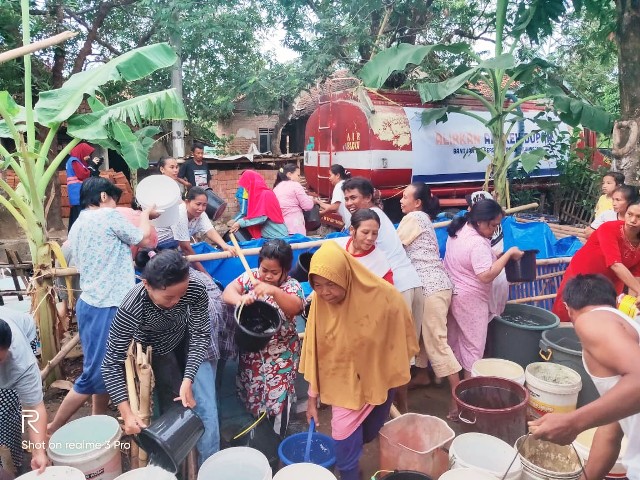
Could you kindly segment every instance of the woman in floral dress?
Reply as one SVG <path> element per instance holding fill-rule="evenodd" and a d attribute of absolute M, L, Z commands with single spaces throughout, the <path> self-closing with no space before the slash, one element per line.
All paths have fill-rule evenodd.
<path fill-rule="evenodd" d="M 237 381 L 238 394 L 247 408 L 255 417 L 266 411 L 276 433 L 285 437 L 291 405 L 295 399 L 294 385 L 300 356 L 300 343 L 296 329 L 295 316 L 303 311 L 304 300 L 302 287 L 296 280 L 288 276 L 293 260 L 293 254 L 290 245 L 279 239 L 272 239 L 264 243 L 259 254 L 258 269 L 252 270 L 257 282 L 254 286 L 246 272 L 227 286 L 223 294 L 223 300 L 227 303 L 235 305 L 243 303 L 247 305 L 253 303 L 257 298 L 263 300 L 276 308 L 283 319 L 281 326 L 271 339 L 265 348 L 258 352 L 240 351 Z"/>

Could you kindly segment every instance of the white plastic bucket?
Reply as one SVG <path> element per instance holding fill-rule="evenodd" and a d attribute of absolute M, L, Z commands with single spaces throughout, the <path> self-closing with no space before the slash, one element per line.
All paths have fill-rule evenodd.
<path fill-rule="evenodd" d="M 147 466 L 145 467 L 139 468 L 131 470 L 118 476 L 116 480 L 177 480 L 177 477 L 171 473 L 157 466 Z"/>
<path fill-rule="evenodd" d="M 585 431 L 578 435 L 573 444 L 581 458 L 584 464 L 587 462 L 590 453 L 595 432 L 596 432 L 597 428 L 593 428 Z M 627 479 L 626 473 L 626 469 L 621 462 L 621 460 L 626 451 L 628 441 L 625 436 L 622 441 L 619 457 L 613 468 L 605 478 L 605 480 L 623 480 Z"/>
<path fill-rule="evenodd" d="M 480 470 L 469 468 L 457 468 L 459 469 L 450 470 L 446 472 L 441 476 L 440 476 L 439 480 L 495 480 L 500 478 Z"/>
<path fill-rule="evenodd" d="M 272 480 L 336 480 L 336 477 L 327 469 L 318 465 L 310 463 L 300 463 L 287 466 L 278 471 Z"/>
<path fill-rule="evenodd" d="M 75 468 L 67 466 L 48 466 L 42 474 L 38 474 L 37 471 L 32 471 L 20 476 L 15 479 L 17 480 L 85 480 L 85 476 L 83 472 Z"/>
<path fill-rule="evenodd" d="M 272 472 L 267 457 L 258 450 L 248 447 L 232 447 L 220 451 L 208 458 L 202 465 L 199 470 L 197 480 L 272 480 Z"/>
<path fill-rule="evenodd" d="M 157 227 L 169 227 L 177 223 L 179 216 L 179 206 L 182 201 L 178 184 L 166 175 L 152 175 L 140 181 L 136 189 L 136 198 L 138 202 L 144 209 L 155 205 L 155 210 L 161 215 L 157 218 L 152 220 L 152 224 Z"/>
<path fill-rule="evenodd" d="M 513 381 L 521 385 L 525 385 L 525 371 L 521 366 L 514 362 L 508 360 L 495 358 L 478 359 L 472 366 L 472 377 L 484 377 L 489 376 L 502 378 Z"/>
<path fill-rule="evenodd" d="M 48 448 L 48 455 L 54 465 L 70 466 L 81 470 L 88 479 L 95 480 L 113 480 L 122 474 L 122 468 L 120 448 L 121 429 L 119 423 L 115 418 L 105 415 L 82 417 L 63 426 L 50 437 Z"/>
<path fill-rule="evenodd" d="M 520 480 L 522 471 L 522 465 L 516 458 L 518 454 L 516 450 L 505 442 L 493 436 L 480 433 L 465 433 L 454 439 L 449 450 L 451 469 L 469 468 L 487 473 L 501 479 L 512 480 Z M 509 469 L 507 475 L 504 474 Z"/>
<path fill-rule="evenodd" d="M 581 377 L 577 372 L 570 368 L 562 365 L 544 362 L 537 362 L 528 365 L 525 372 L 526 382 L 526 387 L 529 391 L 530 395 L 528 413 L 528 420 L 536 419 L 547 413 L 566 413 L 576 410 L 578 395 L 582 387 Z"/>
<path fill-rule="evenodd" d="M 529 435 L 519 437 L 514 446 L 518 450 L 522 467 L 522 480 L 578 480 L 582 474 L 582 468 L 579 458 L 571 445 L 567 445 L 563 446 L 544 441 L 538 440 Z"/>

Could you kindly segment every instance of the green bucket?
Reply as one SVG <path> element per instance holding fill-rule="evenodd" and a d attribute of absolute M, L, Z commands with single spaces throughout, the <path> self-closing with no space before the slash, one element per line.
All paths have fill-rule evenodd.
<path fill-rule="evenodd" d="M 503 314 L 490 322 L 488 332 L 488 356 L 492 358 L 499 358 L 509 360 L 518 364 L 524 369 L 531 363 L 539 361 L 539 345 L 543 332 L 556 328 L 560 322 L 559 318 L 553 313 L 538 307 L 521 304 L 507 304 Z"/>

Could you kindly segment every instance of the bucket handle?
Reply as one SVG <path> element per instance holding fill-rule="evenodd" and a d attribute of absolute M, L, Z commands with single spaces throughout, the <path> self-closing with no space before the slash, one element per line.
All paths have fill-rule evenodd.
<path fill-rule="evenodd" d="M 546 356 L 542 349 L 540 349 L 539 354 L 542 359 L 547 362 L 548 362 L 551 360 L 553 353 L 552 349 L 550 348 L 548 348 Z"/>
<path fill-rule="evenodd" d="M 467 424 L 472 425 L 476 423 L 477 419 L 478 418 L 475 418 L 475 415 L 473 420 L 468 419 L 464 417 L 463 416 L 463 410 L 461 410 L 458 415 L 459 420 Z"/>
<path fill-rule="evenodd" d="M 378 473 L 379 474 L 384 473 L 393 473 L 393 471 L 389 470 L 378 470 L 371 476 L 370 480 L 377 480 Z"/>

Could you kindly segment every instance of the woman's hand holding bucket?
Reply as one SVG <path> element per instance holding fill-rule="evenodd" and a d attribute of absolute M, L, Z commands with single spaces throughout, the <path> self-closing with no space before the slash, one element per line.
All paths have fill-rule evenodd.
<path fill-rule="evenodd" d="M 313 397 L 309 396 L 307 404 L 306 417 L 308 423 L 310 424 L 312 420 L 315 422 L 316 427 L 320 425 L 317 404 L 317 397 Z"/>
<path fill-rule="evenodd" d="M 147 425 L 143 422 L 141 418 L 133 413 L 127 403 L 129 402 L 123 402 L 127 404 L 126 408 L 123 408 L 123 404 L 119 405 L 120 410 L 123 420 L 123 429 L 126 435 L 132 435 L 140 433 L 142 429 L 147 428 Z"/>
<path fill-rule="evenodd" d="M 175 398 L 174 401 L 180 400 L 184 408 L 192 408 L 196 406 L 196 402 L 193 396 L 192 381 L 188 379 L 184 379 L 182 382 L 179 393 L 180 396 Z"/>

